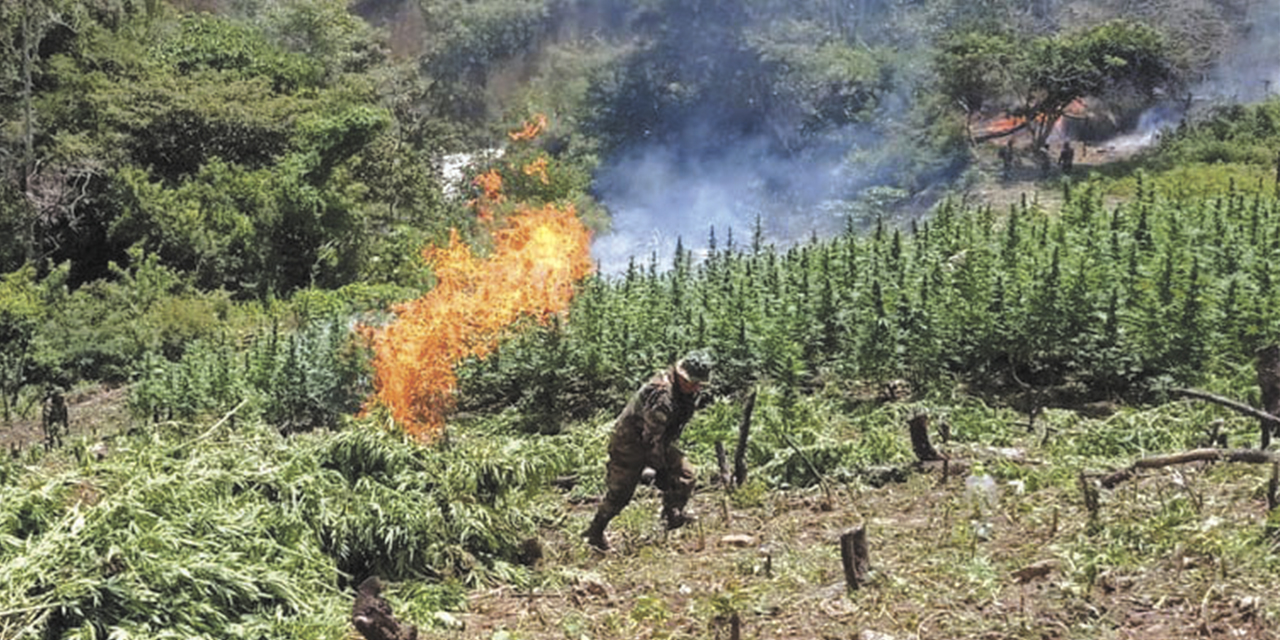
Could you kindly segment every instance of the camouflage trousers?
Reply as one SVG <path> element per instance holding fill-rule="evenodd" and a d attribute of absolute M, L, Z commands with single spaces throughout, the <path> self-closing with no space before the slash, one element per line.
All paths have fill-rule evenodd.
<path fill-rule="evenodd" d="M 669 526 L 679 526 L 684 517 L 683 510 L 692 494 L 696 480 L 696 472 L 680 450 L 673 445 L 666 445 L 657 460 L 638 442 L 614 441 L 609 448 L 610 455 L 606 470 L 606 494 L 599 507 L 590 531 L 602 533 L 610 520 L 621 512 L 631 500 L 645 468 L 652 467 L 656 472 L 655 485 L 662 492 L 663 506 L 662 516 Z"/>

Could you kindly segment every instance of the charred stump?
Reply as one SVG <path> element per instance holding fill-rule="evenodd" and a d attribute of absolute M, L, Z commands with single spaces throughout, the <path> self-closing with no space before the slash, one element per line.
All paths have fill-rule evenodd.
<path fill-rule="evenodd" d="M 918 460 L 923 463 L 943 460 L 943 456 L 939 454 L 931 443 L 928 431 L 930 423 L 929 414 L 921 412 L 909 419 L 908 423 L 913 451 Z"/>
<path fill-rule="evenodd" d="M 860 525 L 840 535 L 840 544 L 842 564 L 848 590 L 858 590 L 865 582 L 870 566 L 868 549 L 864 525 Z"/>

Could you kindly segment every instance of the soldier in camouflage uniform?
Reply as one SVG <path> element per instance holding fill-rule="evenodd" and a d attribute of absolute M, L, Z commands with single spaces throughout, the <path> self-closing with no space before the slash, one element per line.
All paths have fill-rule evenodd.
<path fill-rule="evenodd" d="M 606 494 L 590 526 L 583 534 L 589 544 L 602 551 L 610 548 L 604 532 L 608 524 L 630 501 L 646 466 L 655 470 L 655 485 L 662 492 L 663 504 L 662 516 L 668 529 L 679 528 L 692 520 L 683 510 L 695 486 L 695 470 L 675 444 L 695 410 L 695 401 L 702 384 L 708 381 L 713 364 L 706 352 L 693 352 L 668 369 L 658 372 L 632 398 L 617 419 L 608 449 L 609 459 L 606 469 Z"/>

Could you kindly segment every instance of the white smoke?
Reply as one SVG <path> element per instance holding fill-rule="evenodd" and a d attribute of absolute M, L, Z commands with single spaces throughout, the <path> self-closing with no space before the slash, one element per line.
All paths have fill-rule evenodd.
<path fill-rule="evenodd" d="M 1219 63 L 1200 85 L 1193 90 L 1193 96 L 1215 105 L 1259 102 L 1280 92 L 1280 3 L 1275 0 L 1262 0 L 1248 3 L 1242 36 L 1223 55 Z"/>
<path fill-rule="evenodd" d="M 843 219 L 819 213 L 816 205 L 846 181 L 839 179 L 839 158 L 787 158 L 768 152 L 761 140 L 742 139 L 717 153 L 690 158 L 681 149 L 656 145 L 630 152 L 598 172 L 594 188 L 598 199 L 611 211 L 612 226 L 609 232 L 596 237 L 591 251 L 603 274 L 618 275 L 634 260 L 641 267 L 656 259 L 656 267 L 661 271 L 671 267 L 678 242 L 697 258 L 706 254 L 713 232 L 719 249 L 725 249 L 730 237 L 737 248 L 747 248 L 758 225 L 765 243 L 779 248 L 814 235 L 826 236 L 844 227 Z"/>

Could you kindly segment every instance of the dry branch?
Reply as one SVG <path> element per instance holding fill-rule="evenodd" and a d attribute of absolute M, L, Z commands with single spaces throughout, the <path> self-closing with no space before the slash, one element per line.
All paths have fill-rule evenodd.
<path fill-rule="evenodd" d="M 715 450 L 718 467 L 718 473 L 717 480 L 721 486 L 731 491 L 734 487 L 732 480 L 732 476 L 728 468 L 727 457 L 726 451 L 723 442 L 719 440 L 715 442 Z"/>
<path fill-rule="evenodd" d="M 823 511 L 829 511 L 834 508 L 834 500 L 832 492 L 825 478 L 819 471 L 809 457 L 804 452 L 786 433 L 780 432 L 778 434 L 789 447 L 799 456 L 806 466 L 818 481 L 824 491 L 825 499 L 821 506 Z"/>
<path fill-rule="evenodd" d="M 1102 486 L 1109 489 L 1129 479 L 1140 469 L 1150 469 L 1192 462 L 1215 462 L 1219 461 L 1261 464 L 1272 464 L 1280 462 L 1280 455 L 1265 451 L 1250 449 L 1236 449 L 1228 450 L 1207 448 L 1186 451 L 1173 454 L 1153 456 L 1137 460 L 1128 467 L 1105 476 L 1101 481 Z"/>
<path fill-rule="evenodd" d="M 1208 401 L 1225 406 L 1241 413 L 1263 420 L 1271 420 L 1280 421 L 1279 417 L 1231 399 L 1197 389 L 1187 388 L 1175 388 L 1170 390 L 1176 394 Z"/>

